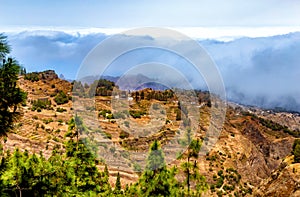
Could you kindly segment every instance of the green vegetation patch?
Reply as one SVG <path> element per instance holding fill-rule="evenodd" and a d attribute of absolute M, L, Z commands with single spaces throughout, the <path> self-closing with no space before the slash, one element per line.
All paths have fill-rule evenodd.
<path fill-rule="evenodd" d="M 29 73 L 25 74 L 24 79 L 27 80 L 31 81 L 32 82 L 39 81 L 39 74 L 36 72 L 31 72 L 33 73 Z"/>
<path fill-rule="evenodd" d="M 42 109 L 52 110 L 51 103 L 51 101 L 47 99 L 40 99 L 32 101 L 32 106 L 31 110 L 33 111 L 37 110 L 39 113 L 41 110 Z"/>
<path fill-rule="evenodd" d="M 63 104 L 68 103 L 71 98 L 71 97 L 66 95 L 63 91 L 61 91 L 55 96 L 54 101 L 59 105 Z"/>
<path fill-rule="evenodd" d="M 294 162 L 296 163 L 300 163 L 300 139 L 295 139 L 294 143 L 293 144 L 292 153 L 294 156 Z"/>

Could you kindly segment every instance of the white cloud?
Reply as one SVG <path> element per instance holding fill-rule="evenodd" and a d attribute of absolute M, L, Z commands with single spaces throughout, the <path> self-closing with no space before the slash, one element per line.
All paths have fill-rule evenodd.
<path fill-rule="evenodd" d="M 270 107 L 279 106 L 300 111 L 300 91 L 297 84 L 300 84 L 300 60 L 299 56 L 300 50 L 300 33 L 289 33 L 300 30 L 295 27 L 275 27 L 269 28 L 263 27 L 254 29 L 242 28 L 201 28 L 178 28 L 179 31 L 193 37 L 203 38 L 199 41 L 210 54 L 217 64 L 224 79 L 226 88 L 231 99 L 249 104 L 255 104 L 266 107 Z M 55 69 L 59 74 L 62 73 L 68 78 L 74 78 L 78 68 L 81 63 L 90 50 L 94 48 L 98 43 L 108 37 L 104 32 L 108 34 L 120 31 L 121 33 L 124 29 L 72 29 L 63 28 L 65 32 L 61 32 L 57 29 L 37 31 L 30 31 L 18 33 L 18 31 L 12 29 L 8 34 L 10 43 L 12 46 L 12 54 L 30 71 L 49 69 Z M 149 54 L 142 51 L 138 51 L 128 56 L 124 56 L 115 64 L 129 65 L 139 63 L 146 63 L 150 61 Z M 182 65 L 185 63 L 180 58 L 176 59 L 172 56 L 157 51 L 150 54 L 156 58 L 156 62 Z M 215 39 L 222 40 L 225 38 L 235 38 L 241 35 L 244 37 L 227 42 L 216 41 Z M 189 80 L 193 80 L 191 74 Z M 117 68 L 116 72 L 122 70 Z M 212 40 L 204 40 L 208 38 Z M 143 39 L 150 39 L 146 37 Z"/>
<path fill-rule="evenodd" d="M 194 39 L 212 39 L 222 41 L 231 41 L 238 38 L 245 37 L 255 38 L 258 37 L 267 37 L 286 34 L 294 32 L 300 32 L 300 26 L 272 26 L 268 27 L 165 27 L 172 30 L 173 30 L 190 37 Z M 83 36 L 87 35 L 100 33 L 108 35 L 121 34 L 129 30 L 132 30 L 136 28 L 96 28 L 74 27 L 58 27 L 60 26 L 52 27 L 42 26 L 20 27 L 14 27 L 2 27 L 2 31 L 11 34 L 17 34 L 26 31 L 28 35 L 37 36 L 39 35 L 48 37 L 53 36 L 59 32 L 63 32 L 75 36 L 81 35 Z"/>

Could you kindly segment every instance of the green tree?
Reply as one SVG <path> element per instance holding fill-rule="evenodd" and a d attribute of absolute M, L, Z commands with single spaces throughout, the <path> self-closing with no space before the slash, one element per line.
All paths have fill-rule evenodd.
<path fill-rule="evenodd" d="M 108 171 L 100 172 L 97 168 L 96 163 L 97 165 L 96 159 L 92 153 L 87 148 L 84 143 L 80 140 L 78 145 L 71 139 L 65 143 L 66 152 L 64 152 L 59 149 L 55 148 L 52 153 L 49 159 L 45 159 L 41 153 L 39 156 L 34 154 L 30 155 L 26 150 L 24 153 L 16 149 L 13 154 L 0 152 L 0 196 L 67 196 L 108 196 L 112 195 L 111 189 L 108 178 Z"/>
<path fill-rule="evenodd" d="M 65 145 L 66 150 L 63 165 L 63 169 L 67 169 L 66 170 L 65 174 L 68 180 L 67 185 L 69 185 L 70 191 L 72 191 L 76 194 L 83 194 L 87 192 L 94 192 L 95 194 L 99 193 L 99 195 L 108 196 L 111 192 L 111 188 L 109 184 L 108 173 L 107 166 L 104 172 L 99 172 L 96 166 L 96 159 L 94 155 L 87 147 L 85 143 L 83 143 L 83 139 L 79 139 L 79 132 L 85 129 L 82 119 L 76 115 L 69 123 L 70 140 L 67 141 Z M 75 142 L 74 137 L 77 137 Z"/>
<path fill-rule="evenodd" d="M 29 177 L 31 172 L 28 172 L 25 166 L 25 162 L 28 156 L 27 155 L 23 155 L 18 149 L 16 149 L 12 156 L 9 158 L 6 169 L 3 173 L 1 177 L 2 182 L 3 180 L 4 191 L 7 191 L 8 193 L 13 192 L 17 192 L 19 197 L 21 197 L 24 190 L 29 190 L 30 186 L 28 178 Z"/>
<path fill-rule="evenodd" d="M 11 58 L 6 58 L 6 55 L 10 52 L 9 47 L 6 41 L 6 37 L 0 34 L 0 59 L 2 60 L 0 64 L 0 134 L 6 131 L 10 128 L 12 128 L 12 124 L 14 120 L 18 114 L 16 111 L 19 105 L 24 102 L 26 98 L 26 94 L 18 86 L 17 88 L 18 75 L 20 72 L 20 67 L 17 62 L 17 61 Z"/>
<path fill-rule="evenodd" d="M 293 144 L 292 154 L 294 155 L 294 162 L 296 163 L 300 163 L 300 139 L 295 139 L 294 143 Z"/>
<path fill-rule="evenodd" d="M 0 60 L 4 59 L 6 56 L 6 55 L 10 53 L 10 48 L 7 42 L 7 37 L 2 33 L 0 33 Z"/>
<path fill-rule="evenodd" d="M 149 151 L 149 155 L 148 155 L 146 168 L 139 180 L 137 185 L 139 195 L 144 196 L 176 196 L 178 193 L 178 183 L 175 177 L 177 170 L 176 168 L 168 169 L 167 170 L 166 166 L 163 153 L 158 142 L 154 141 L 150 147 Z M 134 189 L 129 190 L 134 194 Z"/>
<path fill-rule="evenodd" d="M 121 189 L 120 175 L 118 171 L 115 187 L 115 191 L 116 190 L 120 191 Z"/>
<path fill-rule="evenodd" d="M 202 191 L 206 190 L 208 188 L 205 179 L 205 177 L 200 175 L 197 161 L 201 147 L 201 142 L 198 138 L 197 140 L 193 139 L 191 129 L 187 129 L 185 142 L 188 146 L 186 157 L 187 161 L 182 163 L 181 166 L 186 176 L 186 180 L 185 180 L 187 187 L 187 195 L 190 196 L 191 184 L 191 182 L 194 182 L 196 193 L 200 195 Z"/>
<path fill-rule="evenodd" d="M 61 91 L 55 96 L 54 101 L 59 105 L 63 104 L 68 103 L 71 97 L 67 96 L 63 91 Z"/>
<path fill-rule="evenodd" d="M 121 186 L 120 175 L 118 171 L 117 176 L 117 177 L 115 185 L 114 194 L 117 195 L 121 196 L 123 193 Z"/>
<path fill-rule="evenodd" d="M 161 149 L 160 150 L 160 145 L 158 141 L 156 140 L 155 140 L 150 147 L 149 152 L 149 154 L 147 160 L 146 171 L 154 171 L 155 173 L 159 171 L 164 168 L 166 164 L 165 163 L 164 155 Z"/>

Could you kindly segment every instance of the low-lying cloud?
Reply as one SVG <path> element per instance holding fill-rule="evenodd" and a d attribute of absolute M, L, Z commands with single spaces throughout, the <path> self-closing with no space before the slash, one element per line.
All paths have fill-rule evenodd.
<path fill-rule="evenodd" d="M 241 38 L 228 42 L 223 42 L 215 40 L 199 40 L 199 42 L 207 51 L 215 62 L 218 67 L 223 78 L 226 89 L 228 99 L 244 104 L 255 105 L 268 108 L 281 107 L 290 110 L 300 111 L 300 90 L 299 86 L 300 82 L 300 33 L 299 32 L 269 37 L 253 38 Z M 100 33 L 94 34 L 80 35 L 68 34 L 63 32 L 45 31 L 41 32 L 35 31 L 31 32 L 25 32 L 8 34 L 9 41 L 12 47 L 12 56 L 16 57 L 29 71 L 36 71 L 48 69 L 54 69 L 59 73 L 70 79 L 75 78 L 78 69 L 85 56 L 101 41 L 109 36 Z M 159 51 L 141 51 L 120 58 L 115 64 L 121 64 L 146 63 L 154 60 L 166 64 L 175 64 L 179 67 L 187 64 L 181 58 L 177 58 L 173 55 Z M 118 69 L 112 70 L 112 74 L 118 75 Z M 187 79 L 194 80 L 191 74 Z M 147 37 L 141 38 L 133 40 L 146 39 L 150 39 Z"/>
<path fill-rule="evenodd" d="M 209 41 L 203 42 L 204 47 L 209 51 L 216 62 L 222 74 L 227 90 L 228 98 L 240 103 L 252 105 L 256 105 L 268 108 L 277 107 L 281 107 L 287 109 L 300 111 L 300 90 L 299 86 L 300 82 L 300 33 L 290 33 L 292 34 L 261 38 L 243 38 L 229 42 L 217 42 Z"/>

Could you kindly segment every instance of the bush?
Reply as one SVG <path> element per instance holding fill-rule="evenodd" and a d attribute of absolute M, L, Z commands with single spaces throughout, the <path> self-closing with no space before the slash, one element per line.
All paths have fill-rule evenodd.
<path fill-rule="evenodd" d="M 126 122 L 125 120 L 124 125 L 129 128 L 130 126 L 130 124 L 127 120 Z"/>
<path fill-rule="evenodd" d="M 158 103 L 154 103 L 152 106 L 153 109 L 156 110 L 160 109 L 160 108 Z"/>
<path fill-rule="evenodd" d="M 36 111 L 41 112 L 42 109 L 51 109 L 51 101 L 47 100 L 35 100 L 32 102 L 32 106 L 31 110 L 33 111 L 38 110 Z"/>
<path fill-rule="evenodd" d="M 105 135 L 108 139 L 112 139 L 112 135 L 109 133 L 105 133 Z"/>
<path fill-rule="evenodd" d="M 68 111 L 64 108 L 62 108 L 58 107 L 56 110 L 58 112 L 62 113 L 66 111 Z"/>
<path fill-rule="evenodd" d="M 129 136 L 129 134 L 127 132 L 123 131 L 121 131 L 119 137 L 122 139 L 128 138 Z"/>
<path fill-rule="evenodd" d="M 141 116 L 147 114 L 145 112 L 141 111 L 130 110 L 129 113 L 132 117 L 136 119 L 137 118 L 141 118 Z"/>
<path fill-rule="evenodd" d="M 53 122 L 53 119 L 51 118 L 47 119 L 45 119 L 42 121 L 46 124 L 50 124 L 48 123 Z"/>
<path fill-rule="evenodd" d="M 116 149 L 115 147 L 110 147 L 110 149 L 109 149 L 111 153 L 115 153 Z"/>
<path fill-rule="evenodd" d="M 51 93 L 50 96 L 50 97 L 54 97 L 58 94 L 54 92 L 55 93 Z"/>
<path fill-rule="evenodd" d="M 296 163 L 300 163 L 300 139 L 295 139 L 294 143 L 293 144 L 292 154 L 294 155 L 294 162 Z"/>
<path fill-rule="evenodd" d="M 224 178 L 220 177 L 217 181 L 216 186 L 216 188 L 221 188 L 224 182 Z"/>
<path fill-rule="evenodd" d="M 175 111 L 176 115 L 176 121 L 182 120 L 181 119 L 181 110 L 180 109 L 176 109 Z"/>
<path fill-rule="evenodd" d="M 103 118 L 107 118 L 108 115 L 111 115 L 111 111 L 110 110 L 106 110 L 104 109 L 104 110 L 99 111 L 98 115 L 99 117 L 102 116 Z M 107 114 L 109 114 L 107 115 Z"/>
<path fill-rule="evenodd" d="M 58 138 L 56 136 L 52 139 L 56 142 L 59 142 Z"/>
<path fill-rule="evenodd" d="M 108 119 L 114 119 L 114 118 L 113 114 L 109 114 L 105 117 Z"/>
<path fill-rule="evenodd" d="M 39 74 L 36 72 L 32 72 L 34 73 L 29 73 L 24 76 L 24 79 L 26 80 L 33 81 L 31 82 L 39 81 Z"/>
<path fill-rule="evenodd" d="M 219 170 L 218 173 L 219 176 L 223 176 L 223 171 L 221 170 Z"/>
<path fill-rule="evenodd" d="M 70 98 L 70 97 L 66 95 L 63 91 L 60 91 L 55 97 L 54 99 L 57 104 L 59 105 L 63 104 L 68 103 L 68 102 Z"/>
<path fill-rule="evenodd" d="M 121 112 L 118 112 L 114 113 L 115 120 L 116 119 L 125 119 L 126 117 L 126 113 Z"/>
<path fill-rule="evenodd" d="M 138 163 L 134 163 L 133 165 L 134 169 L 134 171 L 139 172 L 142 170 L 140 165 Z"/>

